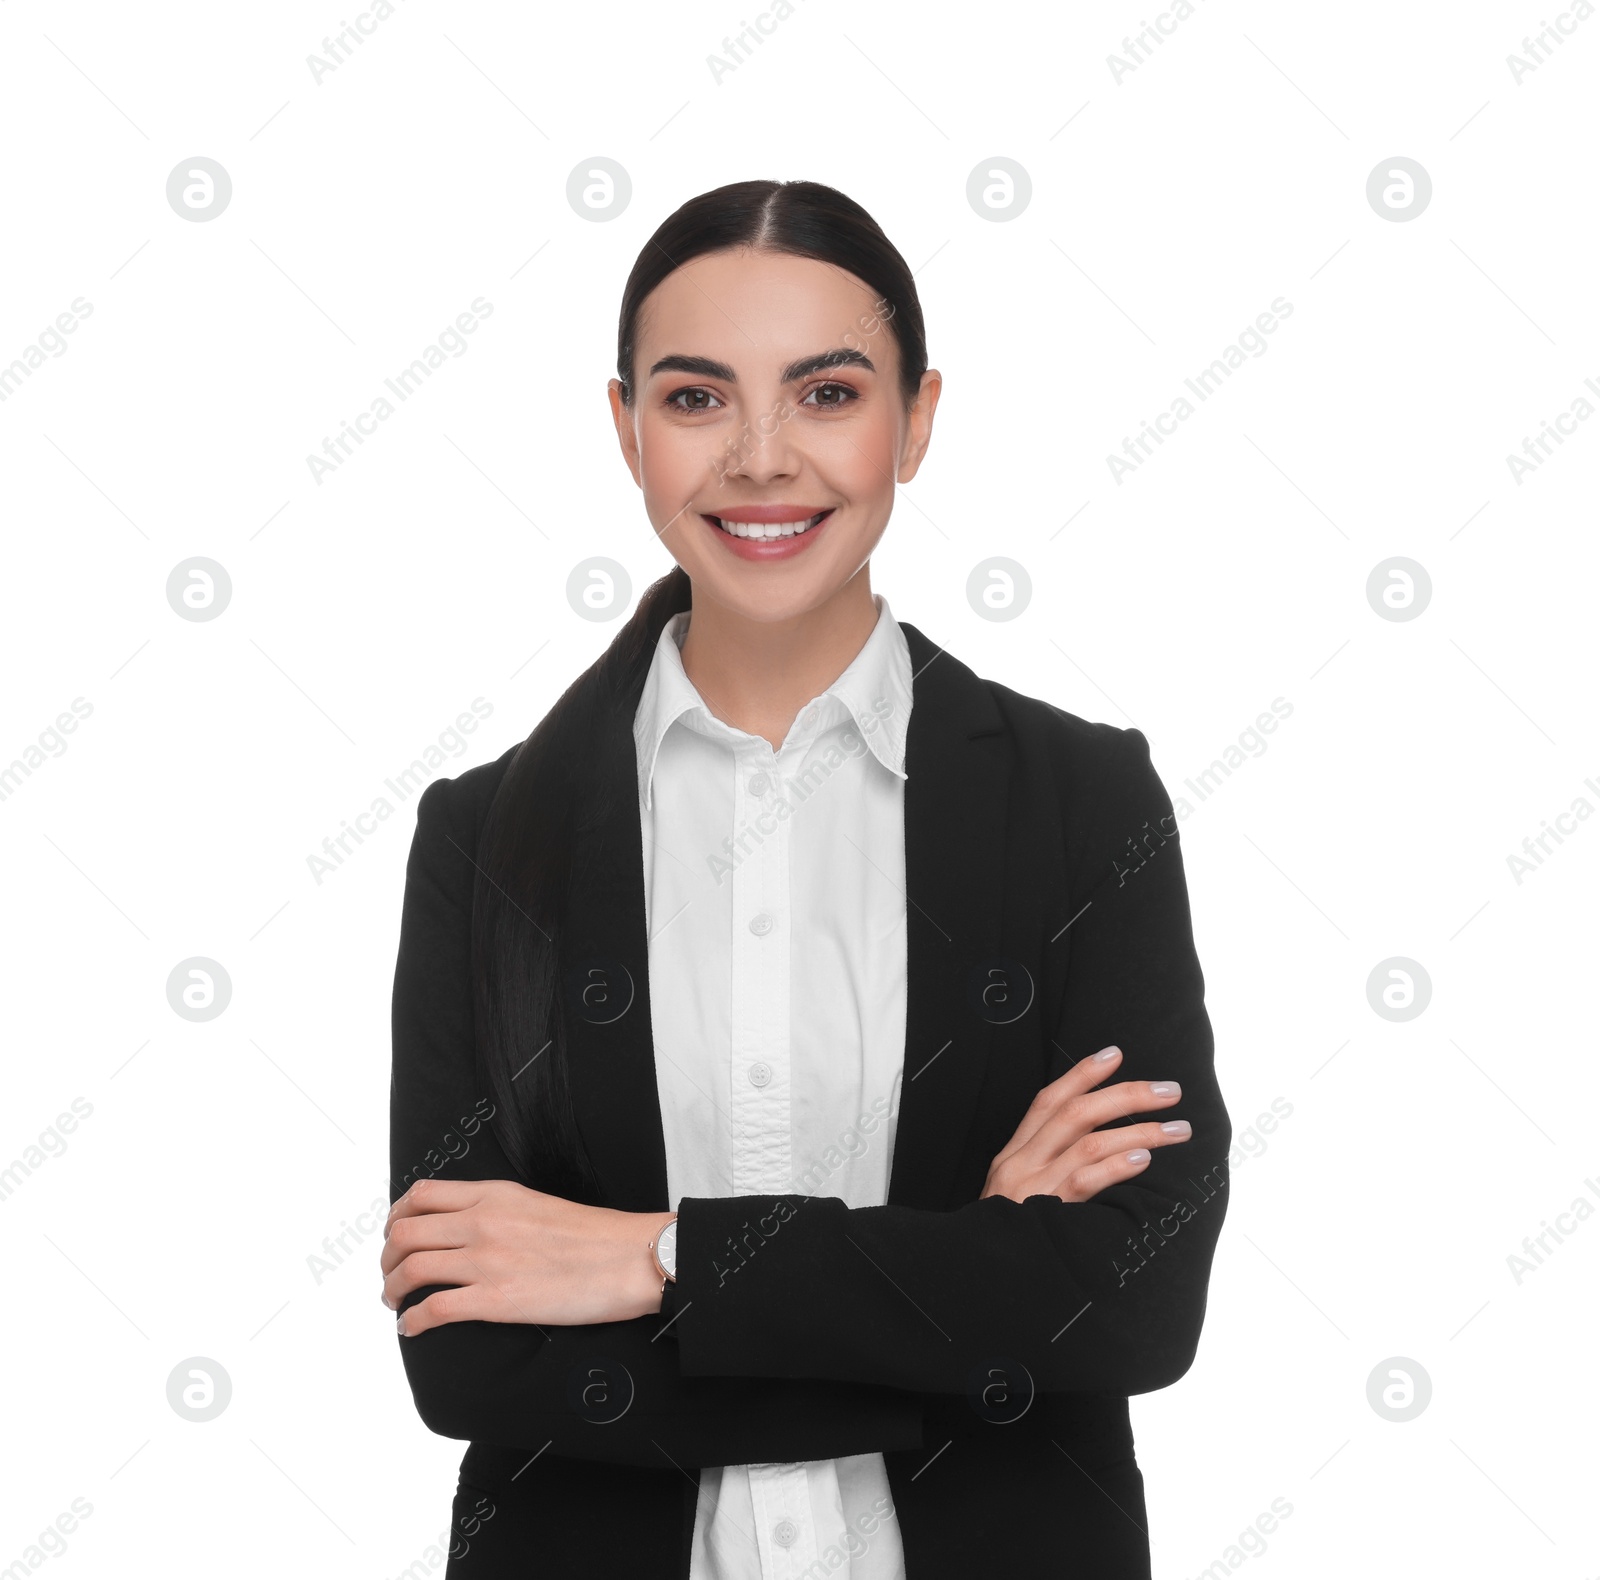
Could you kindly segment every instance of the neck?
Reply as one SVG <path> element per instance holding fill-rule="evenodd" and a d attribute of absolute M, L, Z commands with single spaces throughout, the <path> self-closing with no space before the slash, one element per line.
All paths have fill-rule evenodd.
<path fill-rule="evenodd" d="M 767 739 L 776 750 L 783 742 L 800 709 L 832 684 L 863 648 L 879 618 L 870 585 L 868 564 L 822 605 L 779 622 L 754 620 L 695 592 L 689 626 L 681 651 L 685 672 L 715 716 L 734 727 Z"/>

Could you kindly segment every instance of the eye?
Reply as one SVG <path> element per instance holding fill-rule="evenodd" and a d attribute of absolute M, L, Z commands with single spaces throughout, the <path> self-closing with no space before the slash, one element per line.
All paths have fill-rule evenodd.
<path fill-rule="evenodd" d="M 815 409 L 836 409 L 860 399 L 859 393 L 845 384 L 829 382 L 815 387 L 802 398 L 801 404 L 813 404 Z M 813 403 L 812 396 L 827 397 Z"/>
<path fill-rule="evenodd" d="M 712 403 L 720 404 L 712 392 L 702 387 L 686 387 L 675 391 L 665 398 L 663 404 L 670 409 L 682 412 L 708 411 L 716 408 Z"/>

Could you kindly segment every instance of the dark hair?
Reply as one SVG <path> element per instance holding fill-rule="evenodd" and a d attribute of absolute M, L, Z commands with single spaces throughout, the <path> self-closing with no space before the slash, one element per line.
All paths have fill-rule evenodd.
<path fill-rule="evenodd" d="M 674 614 L 692 608 L 691 582 L 679 566 L 647 587 L 633 613 L 601 656 L 571 684 L 516 752 L 495 795 L 481 835 L 472 916 L 476 1049 L 495 1101 L 494 1129 L 509 1160 L 527 1184 L 577 1200 L 599 1204 L 599 1184 L 574 1123 L 567 1074 L 562 952 L 575 830 L 603 822 L 620 793 L 636 793 L 632 775 L 604 775 L 597 798 L 581 772 L 601 760 L 600 748 L 621 717 L 632 722 L 662 629 Z M 916 397 L 927 362 L 923 319 L 911 270 L 871 216 L 845 194 L 817 182 L 757 180 L 730 184 L 692 198 L 665 220 L 641 250 L 624 288 L 618 331 L 618 374 L 626 404 L 635 396 L 633 358 L 640 311 L 657 285 L 696 256 L 747 245 L 827 262 L 852 274 L 878 294 L 877 319 L 887 324 L 899 349 L 902 393 L 908 406 Z"/>
<path fill-rule="evenodd" d="M 817 182 L 756 180 L 727 185 L 690 200 L 665 221 L 642 249 L 625 286 L 619 325 L 617 370 L 624 403 L 630 405 L 636 392 L 634 358 L 639 316 L 645 300 L 671 273 L 695 257 L 741 245 L 827 262 L 849 272 L 878 293 L 879 315 L 889 323 L 899 348 L 901 389 L 907 407 L 916 399 L 927 363 L 924 323 L 913 277 L 905 261 L 866 210 L 840 191 Z"/>

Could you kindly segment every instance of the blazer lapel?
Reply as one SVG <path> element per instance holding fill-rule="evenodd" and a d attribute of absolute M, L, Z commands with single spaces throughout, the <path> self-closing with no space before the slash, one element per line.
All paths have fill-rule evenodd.
<path fill-rule="evenodd" d="M 986 973 L 1000 955 L 1009 776 L 1003 720 L 988 689 L 971 670 L 937 648 L 915 626 L 902 621 L 915 676 L 906 752 L 905 821 L 908 977 L 904 1066 L 888 1201 L 893 1205 L 944 1208 L 985 1071 L 995 1023 L 983 1014 Z M 602 1187 L 602 1204 L 629 1211 L 668 1210 L 665 1148 L 652 1038 L 642 849 L 631 717 L 622 709 L 609 721 L 587 776 L 593 788 L 590 825 L 574 830 L 573 881 L 562 959 L 568 1082 L 576 1122 Z"/>
<path fill-rule="evenodd" d="M 602 1204 L 624 1211 L 660 1211 L 669 1209 L 664 1135 L 656 1078 L 650 1002 L 642 843 L 631 710 L 622 709 L 608 723 L 588 772 L 587 817 L 574 832 L 573 874 L 562 960 L 561 1002 L 565 1018 L 568 1082 L 576 1124 L 602 1187 Z"/>
<path fill-rule="evenodd" d="M 996 1024 L 980 1014 L 985 970 L 1000 957 L 1009 773 L 1002 718 L 990 692 L 970 669 L 934 645 L 914 626 L 903 621 L 915 677 L 906 755 L 905 814 L 908 970 L 905 1057 L 888 1204 L 943 1209 L 977 1103 Z"/>

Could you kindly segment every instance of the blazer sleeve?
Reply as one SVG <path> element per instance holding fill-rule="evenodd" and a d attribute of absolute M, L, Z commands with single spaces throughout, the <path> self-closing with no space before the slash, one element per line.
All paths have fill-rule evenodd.
<path fill-rule="evenodd" d="M 891 1205 L 851 1209 L 829 1197 L 686 1198 L 680 1205 L 675 1333 L 685 1374 L 844 1379 L 947 1395 L 981 1389 L 994 1367 L 1020 1361 L 1037 1391 L 1140 1393 L 1170 1385 L 1188 1369 L 1197 1350 L 1213 1253 L 1224 1216 L 1231 1127 L 1217 1081 L 1173 806 L 1138 730 L 1124 730 L 1066 819 L 1072 884 L 1069 960 L 1055 1040 L 1073 1062 L 1113 1042 L 1125 1053 L 1116 1079 L 1177 1079 L 1181 1101 L 1161 1115 L 1191 1120 L 1191 1140 L 1155 1150 L 1144 1172 L 1079 1204 L 1041 1193 L 1019 1202 L 996 1196 L 942 1211 Z"/>
<path fill-rule="evenodd" d="M 671 1313 L 615 1323 L 567 1326 L 462 1321 L 397 1340 L 418 1414 L 434 1433 L 582 1460 L 659 1468 L 822 1459 L 922 1445 L 922 1412 L 917 1402 L 886 1388 L 686 1377 L 675 1346 L 661 1332 Z M 471 984 L 470 920 L 476 832 L 467 799 L 450 780 L 435 780 L 422 795 L 407 868 L 392 1008 L 393 1061 L 390 1100 L 390 1202 L 419 1177 L 514 1180 L 518 1177 L 492 1130 L 493 1100 L 477 1087 Z M 444 1284 L 411 1291 L 401 1308 L 410 1307 Z"/>

